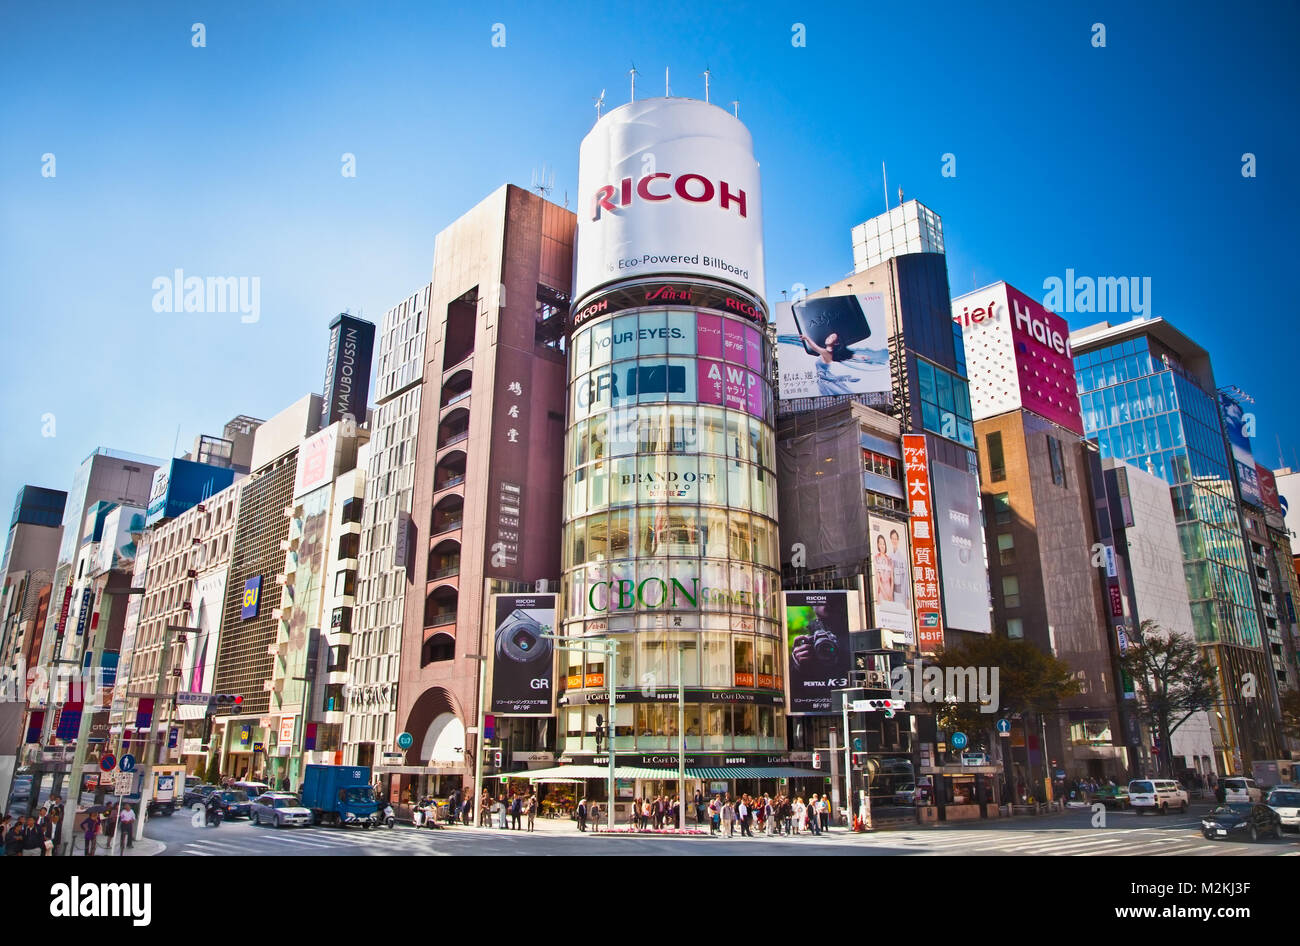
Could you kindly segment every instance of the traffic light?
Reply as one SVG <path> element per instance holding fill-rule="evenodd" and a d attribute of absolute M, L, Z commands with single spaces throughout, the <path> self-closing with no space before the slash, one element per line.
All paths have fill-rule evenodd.
<path fill-rule="evenodd" d="M 904 701 L 893 699 L 870 699 L 863 702 L 867 703 L 866 712 L 883 712 L 887 718 L 892 718 L 896 712 L 901 711 L 907 706 Z"/>
<path fill-rule="evenodd" d="M 814 751 L 812 757 L 812 765 L 814 769 L 821 769 L 821 753 L 818 751 Z"/>
<path fill-rule="evenodd" d="M 212 705 L 217 708 L 238 708 L 242 703 L 243 699 L 242 695 L 230 694 L 214 694 L 211 701 Z"/>
<path fill-rule="evenodd" d="M 493 753 L 493 766 L 501 769 L 503 761 L 503 751 L 497 748 Z"/>

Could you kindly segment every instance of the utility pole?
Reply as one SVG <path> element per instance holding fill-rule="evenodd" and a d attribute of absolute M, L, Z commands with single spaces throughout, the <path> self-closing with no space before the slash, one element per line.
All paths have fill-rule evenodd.
<path fill-rule="evenodd" d="M 160 704 L 164 698 L 164 692 L 170 676 L 173 636 L 179 634 L 178 641 L 185 641 L 184 635 L 192 628 L 168 624 L 164 630 L 163 641 L 151 710 L 150 725 L 145 744 L 146 748 L 143 754 L 146 760 L 141 783 L 141 810 L 137 818 L 137 836 L 143 836 L 143 831 L 148 817 L 147 810 L 146 794 L 153 782 L 153 772 L 159 756 L 167 749 L 165 739 L 161 746 L 155 747 L 154 740 L 160 714 Z M 184 780 L 180 786 L 184 789 Z"/>

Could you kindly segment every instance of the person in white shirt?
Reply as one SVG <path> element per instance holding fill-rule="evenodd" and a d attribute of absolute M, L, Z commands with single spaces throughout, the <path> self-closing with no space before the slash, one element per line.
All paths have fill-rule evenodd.
<path fill-rule="evenodd" d="M 134 825 L 136 821 L 136 817 L 133 808 L 128 805 L 123 807 L 120 817 L 120 825 L 118 831 L 121 838 L 122 849 L 133 848 Z"/>

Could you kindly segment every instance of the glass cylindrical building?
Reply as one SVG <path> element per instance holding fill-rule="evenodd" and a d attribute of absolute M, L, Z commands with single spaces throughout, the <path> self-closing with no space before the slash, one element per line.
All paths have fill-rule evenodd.
<path fill-rule="evenodd" d="M 601 118 L 582 144 L 576 275 L 571 333 L 564 491 L 563 632 L 566 637 L 618 637 L 618 664 L 611 668 L 596 653 L 561 652 L 558 749 L 563 760 L 578 762 L 595 758 L 598 717 L 608 716 L 606 673 L 614 673 L 618 696 L 611 732 L 620 767 L 638 768 L 635 788 L 621 781 L 619 791 L 638 796 L 675 793 L 681 683 L 684 688 L 684 730 L 693 790 L 718 790 L 704 769 L 780 763 L 785 737 L 772 371 L 763 286 L 761 195 L 749 131 L 727 111 L 694 99 L 660 98 L 629 103 Z"/>

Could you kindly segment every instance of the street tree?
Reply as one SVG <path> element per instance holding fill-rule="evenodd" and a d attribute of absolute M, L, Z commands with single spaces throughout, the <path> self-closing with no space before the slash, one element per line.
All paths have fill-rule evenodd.
<path fill-rule="evenodd" d="M 1159 741 L 1156 763 L 1161 774 L 1172 776 L 1171 753 L 1171 737 L 1193 714 L 1210 709 L 1219 697 L 1215 671 L 1193 638 L 1173 633 L 1148 619 L 1141 622 L 1139 639 L 1129 644 L 1127 652 L 1119 659 L 1120 667 L 1136 684 L 1140 714 L 1149 729 Z"/>
<path fill-rule="evenodd" d="M 985 670 L 992 681 L 992 670 L 997 669 L 997 685 L 987 706 L 970 700 L 963 702 L 950 700 L 937 709 L 938 722 L 946 730 L 978 734 L 982 745 L 989 746 L 994 723 L 1000 715 L 1029 714 L 1039 715 L 1056 709 L 1062 700 L 1079 692 L 1079 684 L 1068 665 L 1027 642 L 993 634 L 971 639 L 957 647 L 943 650 L 934 658 L 933 664 L 946 672 L 954 673 Z"/>

